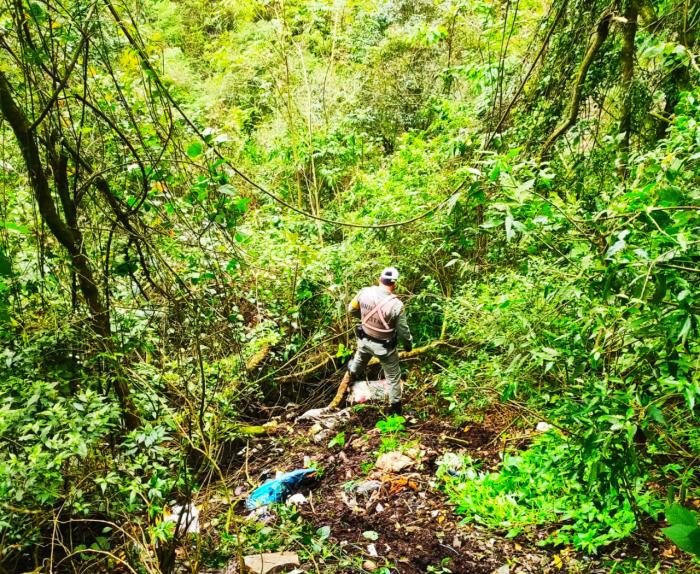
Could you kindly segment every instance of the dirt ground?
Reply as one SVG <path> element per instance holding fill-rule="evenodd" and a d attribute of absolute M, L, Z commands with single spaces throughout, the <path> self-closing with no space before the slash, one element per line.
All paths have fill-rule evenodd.
<path fill-rule="evenodd" d="M 308 500 L 297 507 L 304 519 L 316 527 L 330 527 L 329 541 L 365 567 L 343 567 L 330 563 L 301 565 L 302 572 L 366 572 L 390 565 L 392 573 L 411 574 L 430 572 L 459 574 L 574 573 L 600 573 L 610 571 L 603 564 L 603 557 L 593 559 L 568 549 L 554 549 L 537 545 L 548 534 L 507 539 L 504 532 L 494 532 L 473 524 L 464 524 L 436 484 L 437 460 L 447 452 L 468 455 L 484 469 L 496 468 L 505 449 L 522 448 L 528 444 L 531 433 L 513 430 L 516 414 L 500 407 L 488 411 L 482 421 L 457 427 L 453 423 L 435 416 L 421 421 L 407 414 L 406 428 L 401 434 L 401 443 L 414 462 L 399 472 L 387 472 L 373 467 L 383 439 L 375 424 L 385 416 L 379 407 L 370 406 L 352 411 L 339 425 L 319 436 L 319 425 L 314 421 L 295 421 L 293 412 L 280 417 L 283 429 L 279 435 L 259 440 L 246 463 L 247 475 L 258 484 L 274 470 L 287 471 L 314 463 L 322 469 L 319 478 L 303 484 L 299 490 Z M 630 556 L 642 549 L 633 542 L 610 550 L 609 556 Z M 357 486 L 374 480 L 382 486 L 367 493 L 357 492 Z M 328 441 L 339 432 L 345 433 L 345 444 L 328 448 Z M 660 556 L 669 549 L 660 544 L 651 551 Z M 238 510 L 242 516 L 248 513 L 241 503 Z"/>

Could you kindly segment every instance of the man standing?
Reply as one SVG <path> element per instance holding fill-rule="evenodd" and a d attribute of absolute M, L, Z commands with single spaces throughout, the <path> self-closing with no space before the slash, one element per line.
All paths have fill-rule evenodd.
<path fill-rule="evenodd" d="M 378 358 L 389 384 L 390 414 L 402 414 L 402 398 L 401 375 L 397 346 L 400 342 L 408 352 L 412 349 L 412 338 L 403 309 L 403 303 L 393 294 L 399 275 L 398 270 L 392 266 L 383 270 L 380 276 L 378 285 L 362 288 L 348 306 L 349 313 L 362 321 L 356 328 L 357 342 L 356 354 L 348 366 L 349 377 L 351 382 L 362 376 L 369 361 L 373 356 Z"/>

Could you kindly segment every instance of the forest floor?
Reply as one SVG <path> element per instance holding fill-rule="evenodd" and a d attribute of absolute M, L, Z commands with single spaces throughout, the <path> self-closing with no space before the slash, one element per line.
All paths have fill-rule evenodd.
<path fill-rule="evenodd" d="M 606 549 L 601 555 L 593 557 L 574 551 L 571 547 L 556 548 L 539 544 L 551 534 L 551 530 L 532 531 L 509 540 L 505 531 L 496 532 L 474 524 L 463 524 L 444 493 L 439 490 L 436 475 L 439 459 L 447 453 L 469 456 L 485 470 L 496 468 L 506 450 L 525 448 L 537 430 L 524 428 L 519 413 L 502 405 L 491 406 L 477 421 L 457 426 L 453 419 L 434 413 L 406 413 L 405 429 L 399 433 L 402 452 L 411 458 L 411 464 L 397 473 L 376 468 L 378 457 L 392 437 L 375 426 L 385 415 L 379 406 L 363 405 L 348 409 L 347 414 L 332 430 L 324 430 L 314 421 L 295 421 L 296 411 L 278 416 L 280 431 L 257 440 L 246 449 L 245 472 L 235 474 L 230 485 L 241 493 L 279 472 L 318 465 L 318 478 L 305 482 L 299 490 L 307 500 L 297 506 L 296 524 L 272 512 L 259 518 L 267 538 L 281 540 L 279 548 L 265 546 L 265 550 L 298 550 L 302 561 L 299 572 L 349 572 L 492 574 L 584 572 L 591 573 L 636 571 L 610 567 L 619 561 L 660 564 L 663 571 L 684 572 L 681 553 L 659 535 L 636 539 Z M 300 521 L 310 526 L 309 532 L 325 531 L 323 541 L 330 549 L 309 551 L 309 538 L 294 535 Z M 233 560 L 227 568 L 210 571 L 231 574 L 239 571 Z M 241 500 L 235 509 L 241 517 L 250 517 Z M 339 433 L 345 433 L 337 445 L 328 444 Z M 362 494 L 362 485 L 377 488 Z M 217 512 L 216 505 L 208 507 L 212 517 Z"/>

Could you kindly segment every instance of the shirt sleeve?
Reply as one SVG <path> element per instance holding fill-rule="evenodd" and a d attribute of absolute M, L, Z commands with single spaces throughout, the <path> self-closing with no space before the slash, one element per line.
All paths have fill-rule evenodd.
<path fill-rule="evenodd" d="M 361 314 L 359 300 L 359 293 L 349 302 L 347 310 L 350 315 L 356 318 L 361 318 Z"/>
<path fill-rule="evenodd" d="M 401 311 L 397 319 L 396 327 L 397 339 L 400 344 L 405 345 L 412 344 L 413 340 L 410 331 L 407 320 L 404 310 Z"/>

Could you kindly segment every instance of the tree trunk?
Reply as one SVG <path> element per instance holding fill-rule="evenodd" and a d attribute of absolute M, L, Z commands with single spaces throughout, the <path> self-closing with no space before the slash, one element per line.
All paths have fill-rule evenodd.
<path fill-rule="evenodd" d="M 111 332 L 109 315 L 100 295 L 89 260 L 85 252 L 82 234 L 77 226 L 77 217 L 68 217 L 76 222 L 73 227 L 64 222 L 57 211 L 41 157 L 37 141 L 25 114 L 16 103 L 12 94 L 12 89 L 4 73 L 0 70 L 0 111 L 10 125 L 17 140 L 28 172 L 30 186 L 33 192 L 42 218 L 60 244 L 67 250 L 82 294 L 89 309 L 93 327 L 106 351 L 111 350 Z M 128 385 L 117 375 L 113 387 L 122 407 L 126 427 L 130 429 L 135 428 L 140 423 L 130 398 Z M 57 190 L 63 202 L 67 199 Z"/>
<path fill-rule="evenodd" d="M 575 123 L 578 117 L 578 113 L 582 96 L 583 87 L 587 74 L 596 54 L 607 38 L 609 34 L 612 15 L 610 12 L 605 12 L 599 20 L 591 43 L 589 46 L 575 78 L 571 98 L 569 109 L 567 116 L 563 123 L 554 130 L 544 143 L 541 152 L 543 158 L 549 147 Z"/>
<path fill-rule="evenodd" d="M 635 41 L 638 24 L 638 15 L 639 11 L 638 0 L 629 0 L 624 15 L 626 21 L 624 25 L 622 54 L 621 55 L 622 81 L 621 85 L 623 97 L 619 127 L 619 132 L 622 137 L 620 144 L 621 157 L 620 170 L 625 170 L 630 141 L 632 108 L 632 91 L 634 71 Z"/>

